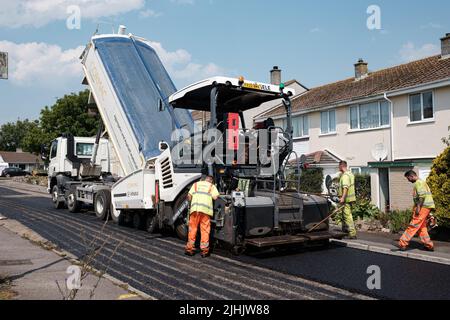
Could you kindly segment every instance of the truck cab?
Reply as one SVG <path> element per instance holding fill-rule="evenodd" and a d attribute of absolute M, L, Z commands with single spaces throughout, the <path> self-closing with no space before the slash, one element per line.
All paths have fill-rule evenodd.
<path fill-rule="evenodd" d="M 80 178 L 80 171 L 82 164 L 86 164 L 90 162 L 94 150 L 95 138 L 85 137 L 74 137 L 70 135 L 62 135 L 51 142 L 48 158 L 49 163 L 48 170 L 48 188 L 47 190 L 50 194 L 53 187 L 59 182 L 56 180 L 76 180 Z M 111 153 L 109 141 L 106 139 L 101 139 L 99 145 L 95 164 L 99 169 L 100 175 L 111 173 L 110 158 Z"/>

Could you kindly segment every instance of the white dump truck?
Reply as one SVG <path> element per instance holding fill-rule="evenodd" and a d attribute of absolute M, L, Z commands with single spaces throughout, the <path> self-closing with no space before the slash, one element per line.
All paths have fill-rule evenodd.
<path fill-rule="evenodd" d="M 215 205 L 212 237 L 241 253 L 248 246 L 261 248 L 280 245 L 323 241 L 343 235 L 330 233 L 326 218 L 330 209 L 327 199 L 288 189 L 284 172 L 287 164 L 293 156 L 290 97 L 295 94 L 294 90 L 280 86 L 226 77 L 216 77 L 196 83 L 177 92 L 173 83 L 155 51 L 145 39 L 124 32 L 125 28 L 121 28 L 119 34 L 94 35 L 81 56 L 85 78 L 83 82 L 88 86 L 103 124 L 96 139 L 91 138 L 89 147 L 80 139 L 68 135 L 54 141 L 51 152 L 57 152 L 61 159 L 55 160 L 50 155 L 49 187 L 56 207 L 61 208 L 65 203 L 72 212 L 79 210 L 82 204 L 92 205 L 97 216 L 103 219 L 110 217 L 119 224 L 131 223 L 138 228 L 144 228 L 151 232 L 159 228 L 173 228 L 181 239 L 185 239 L 187 234 L 188 206 L 186 195 L 191 186 L 205 174 L 213 175 L 221 195 Z M 258 143 L 267 131 L 276 130 L 278 153 L 269 152 L 281 165 L 274 170 L 258 161 L 254 163 L 226 162 L 222 159 L 212 162 L 179 163 L 173 159 L 174 142 L 173 131 L 182 130 L 188 134 L 189 145 L 194 137 L 194 124 L 190 110 L 209 111 L 208 129 L 216 129 L 227 144 L 228 153 L 236 153 L 240 145 L 247 149 L 261 147 L 252 145 L 244 137 L 253 135 Z M 268 121 L 258 128 L 246 128 L 243 112 L 273 100 L 282 100 L 286 108 L 287 128 L 275 128 L 272 121 Z M 113 146 L 123 175 L 115 178 L 108 167 L 108 142 Z M 246 181 L 248 188 L 244 193 L 235 186 L 238 180 Z M 212 142 L 200 135 L 202 150 L 217 142 Z M 108 141 L 100 139 L 106 134 Z M 51 165 L 54 160 L 59 165 Z M 314 232 L 306 232 L 314 227 Z"/>

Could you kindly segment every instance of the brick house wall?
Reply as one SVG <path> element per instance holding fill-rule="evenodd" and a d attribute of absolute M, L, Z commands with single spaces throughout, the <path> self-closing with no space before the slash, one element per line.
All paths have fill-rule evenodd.
<path fill-rule="evenodd" d="M 412 200 L 412 191 L 413 185 L 405 179 L 404 175 L 406 171 L 410 170 L 415 168 L 391 168 L 389 176 L 390 182 L 390 188 L 391 210 L 406 210 L 412 208 L 413 203 Z"/>

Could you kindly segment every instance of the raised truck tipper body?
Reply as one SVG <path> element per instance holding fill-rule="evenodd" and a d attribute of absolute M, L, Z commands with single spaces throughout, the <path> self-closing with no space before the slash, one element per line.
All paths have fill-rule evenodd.
<path fill-rule="evenodd" d="M 173 83 L 155 51 L 146 40 L 132 35 L 94 35 L 81 57 L 85 78 L 83 83 L 88 85 L 109 139 L 117 155 L 124 175 L 115 180 L 105 173 L 98 160 L 102 156 L 94 151 L 90 161 L 83 163 L 75 176 L 61 172 L 54 188 L 56 199 L 64 199 L 71 211 L 78 210 L 81 203 L 93 204 L 97 217 L 105 219 L 109 216 L 120 225 L 131 221 L 135 227 L 142 227 L 151 232 L 158 228 L 172 227 L 180 238 L 187 238 L 188 205 L 186 196 L 190 187 L 206 173 L 214 175 L 221 197 L 216 202 L 212 236 L 218 241 L 227 244 L 239 252 L 247 246 L 265 247 L 327 240 L 338 235 L 329 233 L 327 221 L 315 228 L 314 232 L 306 234 L 307 229 L 321 221 L 329 214 L 329 204 L 326 198 L 302 194 L 288 189 L 284 172 L 287 161 L 296 155 L 292 152 L 292 127 L 290 109 L 290 98 L 294 93 L 292 89 L 238 79 L 221 77 L 204 80 L 177 92 Z M 173 156 L 179 143 L 193 145 L 193 141 L 199 137 L 195 135 L 191 110 L 210 111 L 209 129 L 218 129 L 224 141 L 230 141 L 228 129 L 239 130 L 235 122 L 241 122 L 239 135 L 263 135 L 257 130 L 245 129 L 243 111 L 260 106 L 263 102 L 282 99 L 286 106 L 289 126 L 285 129 L 268 126 L 264 129 L 275 130 L 280 153 L 273 152 L 275 146 L 268 146 L 270 156 L 282 164 L 275 170 L 262 164 L 260 160 L 252 164 L 226 163 L 216 155 L 216 162 L 179 163 Z M 249 181 L 250 188 L 248 193 L 238 192 L 232 182 L 240 179 Z M 174 130 L 182 130 L 188 134 L 184 140 L 174 139 Z M 204 147 L 211 147 L 211 143 L 200 133 L 200 144 Z M 100 135 L 101 127 L 95 145 L 95 150 L 101 149 Z"/>

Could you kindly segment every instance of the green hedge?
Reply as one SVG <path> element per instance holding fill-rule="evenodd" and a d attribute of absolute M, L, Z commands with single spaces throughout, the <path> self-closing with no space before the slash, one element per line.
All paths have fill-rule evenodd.
<path fill-rule="evenodd" d="M 449 228 L 450 226 L 450 147 L 448 147 L 441 155 L 434 160 L 432 168 L 430 175 L 427 180 L 433 195 L 434 200 L 436 205 L 436 216 L 440 225 Z"/>
<path fill-rule="evenodd" d="M 300 185 L 301 191 L 315 193 L 321 193 L 323 192 L 322 188 L 324 179 L 323 170 L 322 168 L 312 168 L 304 170 L 303 169 L 301 176 Z"/>
<path fill-rule="evenodd" d="M 307 169 L 303 169 L 300 178 L 300 191 L 304 192 L 319 193 L 323 193 L 322 187 L 324 179 L 323 172 L 323 168 L 311 168 Z M 292 172 L 287 174 L 287 179 L 291 182 L 288 182 L 288 188 L 293 189 L 297 189 L 298 184 L 292 181 L 298 181 L 298 175 Z"/>

